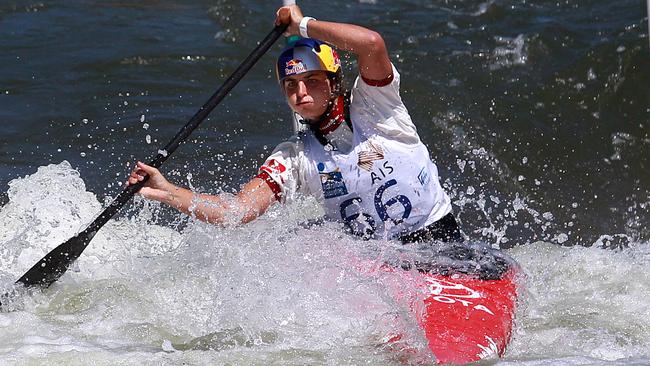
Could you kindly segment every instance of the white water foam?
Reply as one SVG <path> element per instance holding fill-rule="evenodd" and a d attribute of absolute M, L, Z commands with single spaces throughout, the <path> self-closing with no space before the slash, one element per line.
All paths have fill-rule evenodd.
<path fill-rule="evenodd" d="M 650 360 L 650 309 L 647 305 L 647 300 L 650 296 L 650 273 L 647 269 L 650 264 L 650 243 L 633 243 L 630 248 L 620 251 L 607 250 L 596 247 L 563 247 L 541 242 L 516 248 L 512 252 L 528 272 L 528 285 L 525 306 L 520 309 L 517 331 L 510 348 L 509 357 L 516 360 L 538 359 L 530 364 L 548 364 L 544 359 L 550 356 L 560 364 L 572 365 L 593 364 L 607 364 L 611 361 L 630 362 L 637 360 Z"/>
<path fill-rule="evenodd" d="M 0 217 L 0 242 L 3 246 L 0 250 L 0 269 L 15 275 L 21 274 L 47 253 L 47 246 L 55 243 L 59 244 L 76 233 L 80 225 L 90 221 L 94 212 L 99 211 L 100 205 L 94 195 L 85 191 L 85 185 L 76 171 L 72 169 L 69 163 L 65 161 L 61 164 L 42 167 L 32 176 L 10 181 L 8 193 L 9 201 L 3 208 Z"/>
<path fill-rule="evenodd" d="M 0 315 L 0 359 L 10 364 L 122 364 L 126 365 L 193 364 L 299 364 L 322 365 L 355 364 L 403 364 L 404 357 L 415 363 L 432 364 L 426 345 L 408 310 L 391 295 L 390 288 L 406 286 L 398 276 L 370 277 L 355 269 L 351 253 L 370 253 L 368 265 L 392 250 L 391 243 L 354 240 L 341 232 L 338 224 L 330 223 L 304 228 L 299 223 L 321 216 L 320 208 L 309 199 L 288 207 L 277 207 L 255 223 L 225 230 L 191 220 L 182 231 L 154 224 L 156 205 L 139 201 L 131 218 L 114 219 L 102 229 L 79 260 L 77 271 L 67 273 L 47 291 L 24 297 L 22 306 Z M 650 259 L 650 243 L 631 243 L 630 248 L 618 252 L 595 248 L 565 247 L 539 242 L 509 251 L 521 264 L 528 277 L 511 345 L 501 364 L 551 365 L 622 364 L 627 360 L 638 365 L 650 360 L 650 314 L 645 302 L 650 295 L 650 279 L 647 269 Z M 31 176 L 13 182 L 9 203 L 0 209 L 3 255 L 0 269 L 3 281 L 20 274 L 51 247 L 87 224 L 102 207 L 92 193 L 87 193 L 79 176 L 66 162 L 44 167 Z M 406 335 L 404 342 L 393 346 L 403 351 L 389 351 L 384 339 L 396 330 Z M 47 214 L 58 214 L 56 223 Z"/>
<path fill-rule="evenodd" d="M 181 232 L 146 222 L 157 205 L 147 204 L 134 217 L 111 220 L 96 236 L 76 264 L 76 270 L 67 273 L 46 292 L 33 294 L 19 309 L 0 317 L 0 357 L 11 360 L 68 364 L 72 361 L 96 362 L 130 354 L 135 358 L 125 364 L 141 364 L 152 359 L 174 359 L 173 363 L 194 359 L 197 350 L 203 352 L 200 363 L 229 359 L 235 353 L 254 364 L 265 359 L 295 359 L 298 364 L 315 363 L 328 359 L 351 360 L 357 358 L 387 363 L 396 353 L 387 351 L 385 341 L 388 334 L 398 332 L 404 333 L 404 343 L 392 346 L 422 351 L 411 357 L 430 359 L 420 332 L 405 305 L 397 303 L 385 286 L 400 287 L 400 277 L 371 278 L 352 268 L 353 263 L 344 254 L 352 247 L 367 244 L 342 234 L 337 223 L 303 229 L 299 223 L 310 217 L 316 218 L 322 213 L 312 201 L 303 201 L 291 207 L 273 210 L 253 225 L 224 229 L 193 221 Z M 12 229 L 3 235 L 4 259 L 0 270 L 15 278 L 48 251 L 86 225 L 102 207 L 94 196 L 86 190 L 78 174 L 65 162 L 40 168 L 34 175 L 12 182 L 10 201 L 0 212 L 0 220 Z"/>

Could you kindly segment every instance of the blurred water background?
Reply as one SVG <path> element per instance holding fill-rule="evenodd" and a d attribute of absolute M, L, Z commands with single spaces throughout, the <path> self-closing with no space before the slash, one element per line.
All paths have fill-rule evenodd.
<path fill-rule="evenodd" d="M 302 3 L 304 13 L 322 19 L 356 23 L 378 30 L 386 40 L 393 61 L 402 74 L 402 97 L 436 163 L 466 237 L 504 248 L 521 263 L 528 278 L 511 347 L 501 364 L 650 364 L 650 273 L 650 214 L 650 58 L 646 5 L 642 0 L 438 1 L 335 1 Z M 137 200 L 103 229 L 73 270 L 50 290 L 8 302 L 9 312 L 0 313 L 0 361 L 9 364 L 328 364 L 376 364 L 398 362 L 379 340 L 398 313 L 401 328 L 427 358 L 417 327 L 384 290 L 382 283 L 354 273 L 340 251 L 370 244 L 342 235 L 336 223 L 306 230 L 299 224 L 322 214 L 310 199 L 272 210 L 267 217 L 242 228 L 220 229 L 198 223 L 161 206 Z M 134 160 L 152 158 L 271 29 L 276 2 L 223 0 L 199 1 L 1 0 L 0 13 L 0 281 L 5 289 L 48 251 L 88 224 L 112 196 L 116 196 Z M 273 62 L 282 45 L 277 44 L 162 168 L 174 182 L 207 192 L 232 192 L 251 177 L 275 145 L 292 134 L 288 111 L 276 84 Z M 346 56 L 348 85 L 354 78 L 354 61 Z M 394 249 L 391 243 L 373 243 L 381 254 Z"/>

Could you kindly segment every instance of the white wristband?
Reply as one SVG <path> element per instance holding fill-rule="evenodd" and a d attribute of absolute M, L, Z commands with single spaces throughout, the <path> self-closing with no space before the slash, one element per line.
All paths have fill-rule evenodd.
<path fill-rule="evenodd" d="M 306 16 L 302 18 L 299 25 L 299 29 L 300 35 L 304 38 L 309 38 L 307 31 L 307 25 L 310 20 L 316 20 L 315 18 Z"/>

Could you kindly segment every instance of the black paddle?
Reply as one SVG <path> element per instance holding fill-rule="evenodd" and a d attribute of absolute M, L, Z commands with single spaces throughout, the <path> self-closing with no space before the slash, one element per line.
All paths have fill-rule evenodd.
<path fill-rule="evenodd" d="M 100 228 L 104 225 L 118 212 L 145 183 L 146 179 L 124 189 L 98 217 L 84 230 L 64 243 L 56 247 L 30 269 L 16 282 L 28 287 L 39 286 L 45 289 L 61 277 L 69 267 L 82 253 Z M 148 164 L 158 169 L 178 147 L 203 121 L 208 115 L 223 99 L 286 30 L 287 25 L 277 25 L 240 65 L 200 109 L 154 159 Z"/>

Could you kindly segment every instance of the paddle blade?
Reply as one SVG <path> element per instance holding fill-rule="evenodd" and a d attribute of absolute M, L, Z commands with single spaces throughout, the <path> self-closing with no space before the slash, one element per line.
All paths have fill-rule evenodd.
<path fill-rule="evenodd" d="M 27 287 L 31 287 L 38 286 L 44 288 L 48 287 L 65 273 L 70 266 L 81 254 L 85 248 L 95 235 L 96 231 L 89 232 L 83 231 L 51 251 L 22 276 L 16 283 L 21 283 Z"/>

